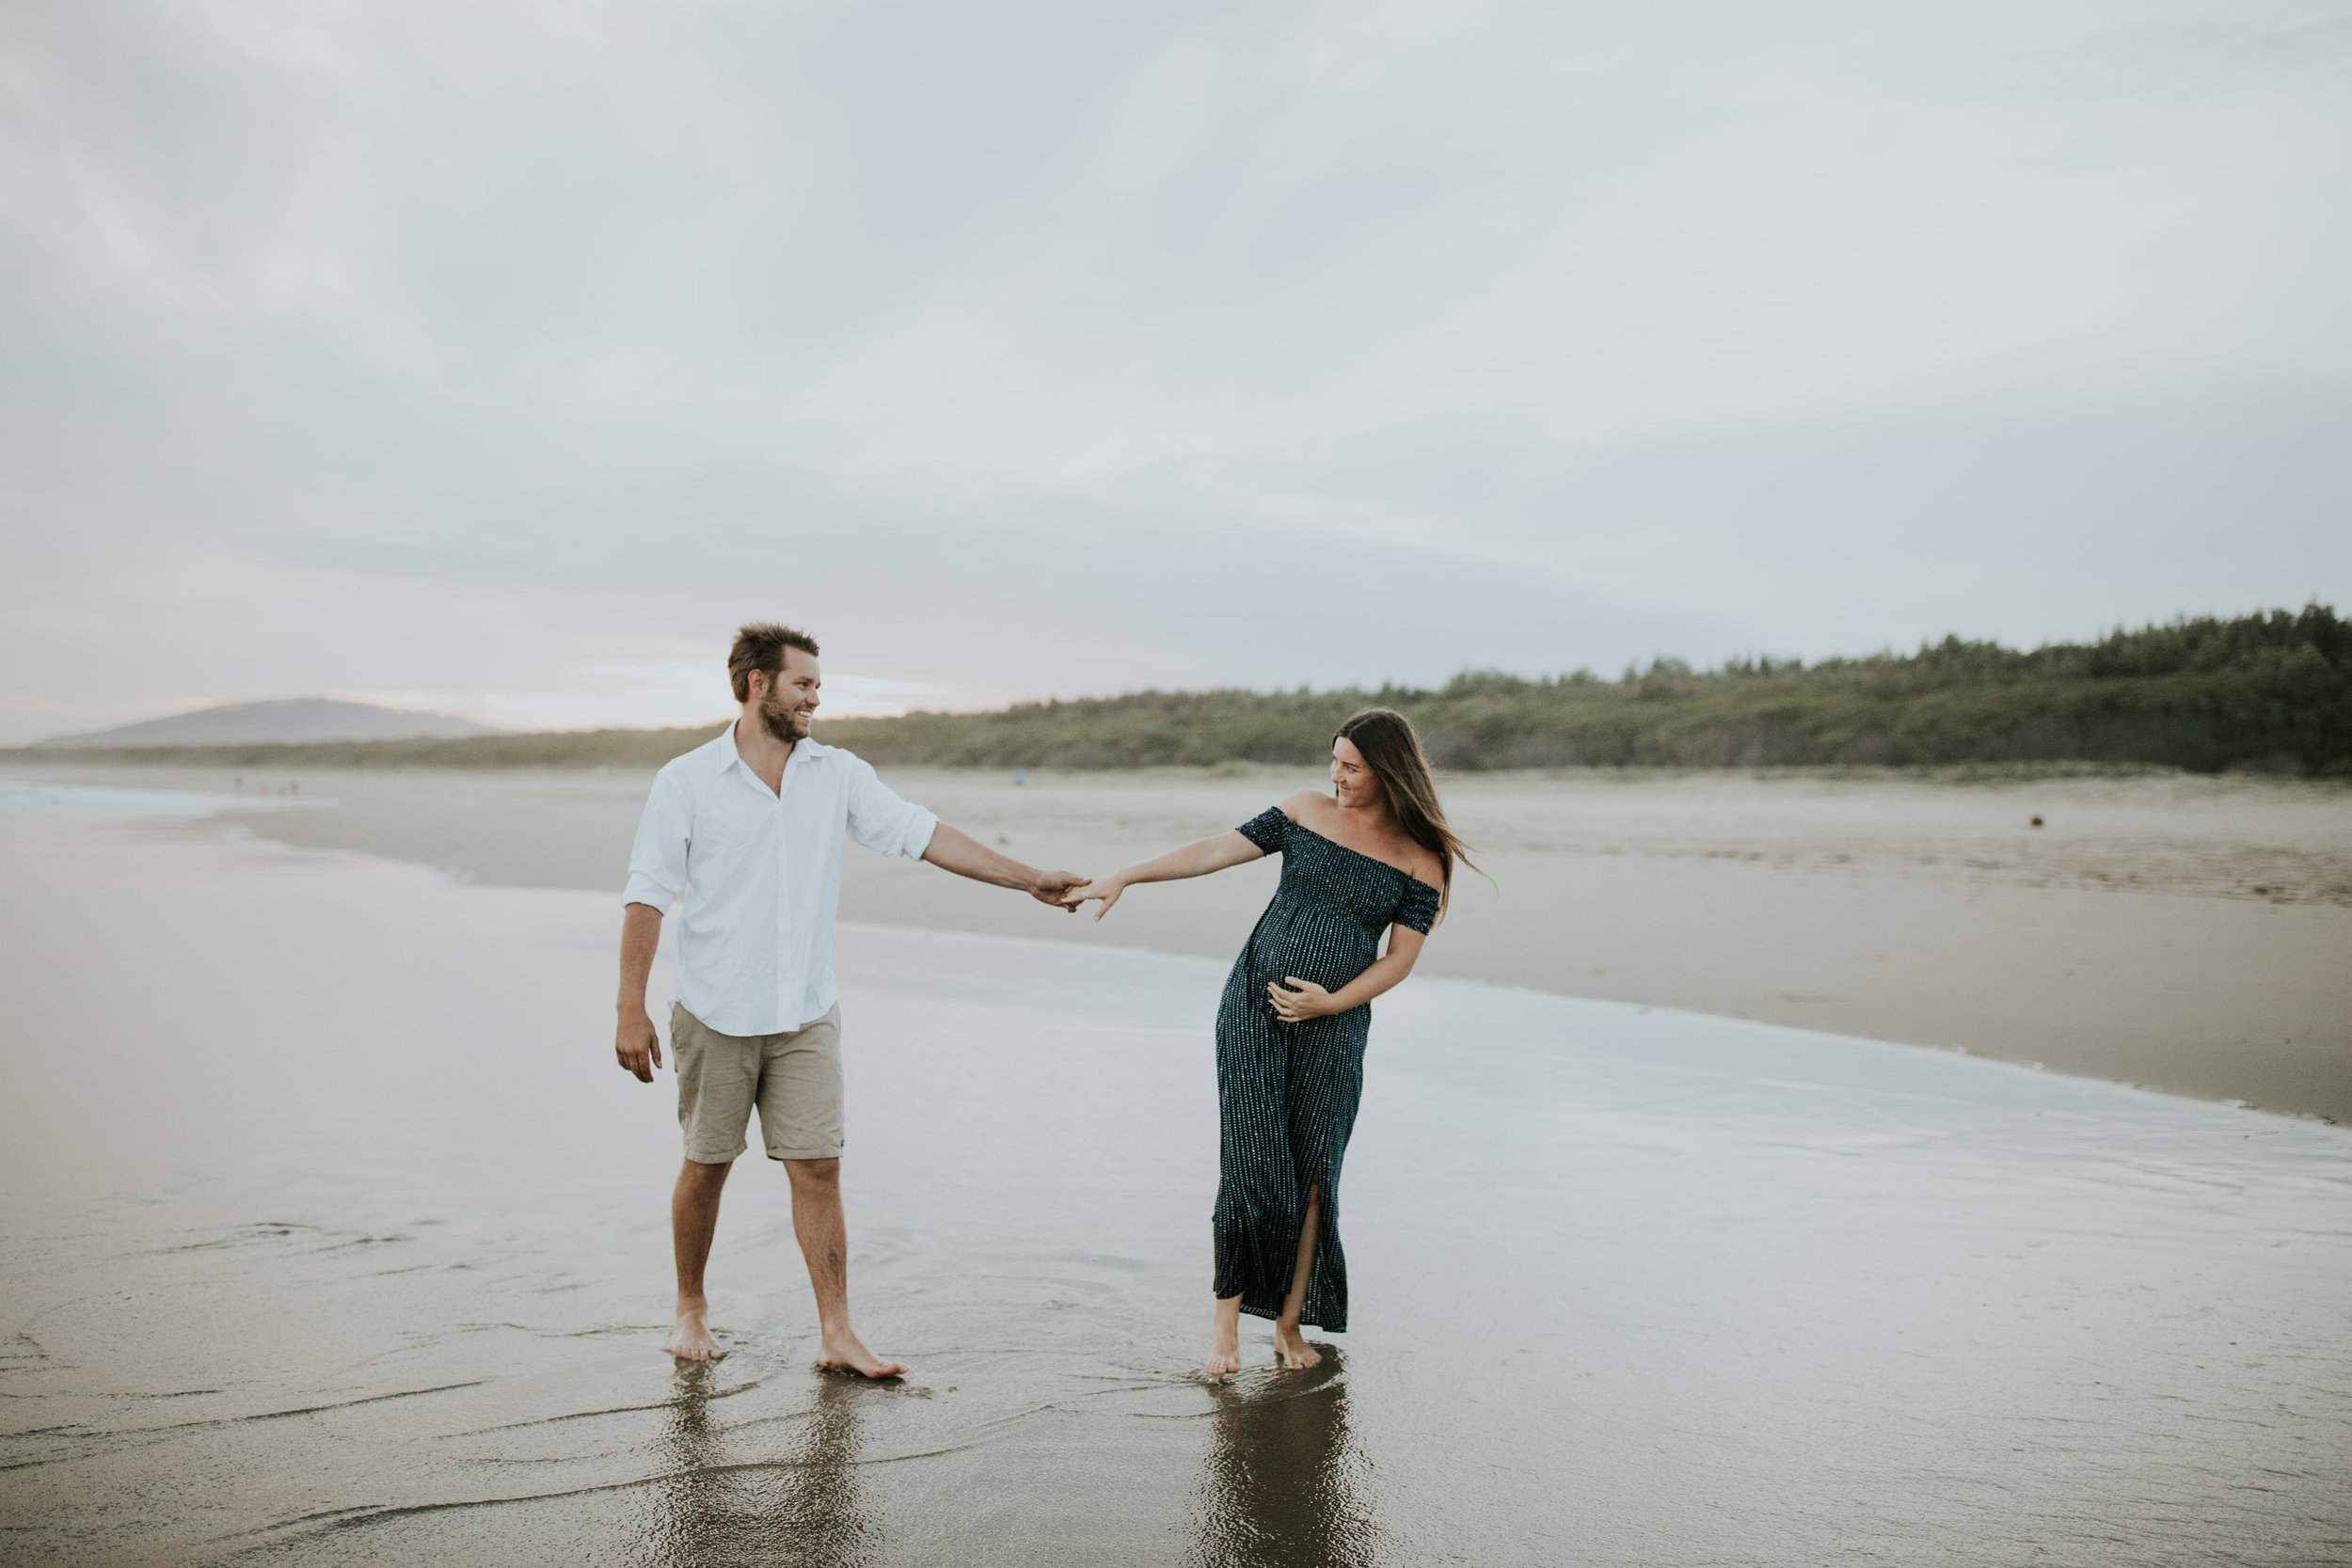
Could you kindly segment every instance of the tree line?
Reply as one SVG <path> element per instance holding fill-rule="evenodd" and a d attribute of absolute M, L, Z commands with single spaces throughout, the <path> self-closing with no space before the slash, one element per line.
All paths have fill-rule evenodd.
<path fill-rule="evenodd" d="M 2017 763 L 2149 764 L 2210 773 L 2235 768 L 2306 775 L 2352 775 L 2352 627 L 2328 606 L 2184 620 L 2026 651 L 1952 638 L 1911 652 L 1815 661 L 1744 658 L 1704 673 L 1665 657 L 1610 680 L 1584 671 L 1542 679 L 1470 671 L 1435 689 L 1167 692 L 1026 704 L 991 712 L 819 721 L 818 736 L 883 765 L 1091 769 L 1233 763 L 1316 764 L 1340 721 L 1361 705 L 1383 704 L 1411 717 L 1438 767 L 1461 770 L 1578 767 L 1935 766 Z M 228 766 L 654 767 L 719 733 L 717 726 L 294 745 L 18 752 L 25 761 L 173 762 Z"/>
<path fill-rule="evenodd" d="M 1287 693 L 1147 691 L 1111 698 L 1023 705 L 995 712 L 842 721 L 821 726 L 824 736 L 879 763 L 1094 768 L 1250 762 L 1309 765 L 1326 756 L 1335 727 L 1357 707 L 1379 703 L 1411 718 L 1437 766 L 1455 769 L 1589 767 L 1916 766 L 2026 762 L 2139 763 L 2213 772 L 2235 768 L 2300 774 L 2352 773 L 2352 628 L 2328 607 L 2185 621 L 2026 651 L 1952 638 L 1914 652 L 1818 661 L 1743 659 L 1703 673 L 1669 658 L 1608 681 L 1585 671 L 1540 680 L 1473 671 L 1433 689 L 1392 687 Z"/>

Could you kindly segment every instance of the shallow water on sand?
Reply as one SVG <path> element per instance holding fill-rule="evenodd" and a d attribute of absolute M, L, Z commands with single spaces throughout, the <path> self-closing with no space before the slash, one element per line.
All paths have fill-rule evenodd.
<path fill-rule="evenodd" d="M 18 876 L 0 915 L 10 1002 L 0 1147 L 0 1520 L 8 1561 L 1076 1563 L 1808 1563 L 1944 1556 L 1979 1562 L 2322 1561 L 2352 1550 L 2352 1132 L 1944 1054 L 1456 982 L 1414 981 L 1376 1007 L 1366 1104 L 1341 1194 L 1358 1323 L 1316 1373 L 1276 1373 L 1253 1323 L 1250 1371 L 1220 1387 L 1199 1381 L 1216 1143 L 1209 1034 L 1222 964 L 1147 953 L 876 927 L 843 929 L 853 1294 L 866 1338 L 914 1366 L 904 1383 L 873 1387 L 811 1373 L 812 1316 L 774 1165 L 739 1165 L 712 1271 L 723 1363 L 680 1370 L 666 1357 L 666 1187 L 677 1158 L 670 1079 L 645 1089 L 610 1066 L 613 900 L 563 892 L 460 887 L 414 867 L 279 848 L 151 814 L 175 805 L 60 794 L 0 800 L 0 852 Z"/>

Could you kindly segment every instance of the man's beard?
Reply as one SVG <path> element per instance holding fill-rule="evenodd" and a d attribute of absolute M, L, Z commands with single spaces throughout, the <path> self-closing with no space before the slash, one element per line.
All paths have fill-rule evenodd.
<path fill-rule="evenodd" d="M 788 746 L 804 736 L 794 725 L 795 709 L 782 705 L 763 704 L 758 711 L 763 726 L 772 737 Z"/>

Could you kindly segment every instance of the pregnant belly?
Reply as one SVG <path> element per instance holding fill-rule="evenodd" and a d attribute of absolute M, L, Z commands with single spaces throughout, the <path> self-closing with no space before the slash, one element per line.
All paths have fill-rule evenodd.
<path fill-rule="evenodd" d="M 1294 975 L 1335 991 L 1358 977 L 1375 958 L 1374 944 L 1359 931 L 1334 931 L 1305 928 L 1262 931 L 1252 944 L 1252 959 L 1259 973 L 1271 980 Z"/>

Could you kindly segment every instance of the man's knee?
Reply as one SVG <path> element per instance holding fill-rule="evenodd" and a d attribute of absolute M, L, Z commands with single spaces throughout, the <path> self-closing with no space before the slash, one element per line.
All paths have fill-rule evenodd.
<path fill-rule="evenodd" d="M 787 1159 L 783 1161 L 791 1183 L 797 1188 L 823 1189 L 838 1186 L 840 1161 L 838 1157 L 817 1159 Z"/>

